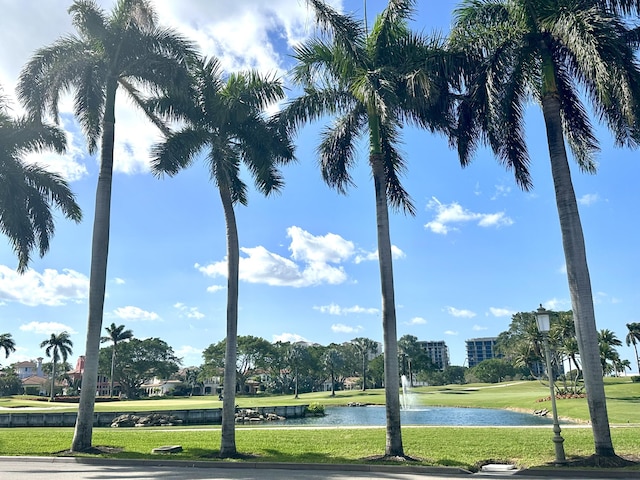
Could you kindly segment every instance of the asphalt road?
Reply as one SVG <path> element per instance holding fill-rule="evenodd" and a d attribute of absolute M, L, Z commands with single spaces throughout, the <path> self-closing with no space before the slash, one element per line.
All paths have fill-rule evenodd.
<path fill-rule="evenodd" d="M 165 466 L 142 461 L 118 461 L 98 459 L 83 459 L 36 457 L 32 458 L 20 457 L 1 457 L 0 462 L 0 480 L 108 480 L 112 479 L 149 480 L 201 480 L 205 479 L 228 480 L 247 480 L 251 479 L 270 480 L 371 480 L 375 479 L 398 480 L 452 480 L 457 479 L 480 480 L 514 478 L 522 478 L 528 480 L 545 480 L 559 478 L 567 480 L 587 479 L 584 473 L 576 472 L 556 472 L 550 471 L 543 475 L 533 474 L 522 475 L 516 472 L 491 474 L 485 473 L 469 474 L 461 471 L 441 469 L 415 469 L 403 472 L 398 468 L 369 468 L 353 466 L 344 466 L 341 471 L 334 466 L 318 465 L 306 467 L 291 464 L 283 468 L 267 464 L 254 464 L 250 467 L 236 464 L 228 464 L 223 467 L 206 466 L 202 467 L 181 465 L 176 462 L 168 462 Z M 617 475 L 611 476 L 605 470 L 591 473 L 590 478 L 607 479 L 621 478 L 640 479 L 640 472 L 633 472 L 626 476 Z"/>

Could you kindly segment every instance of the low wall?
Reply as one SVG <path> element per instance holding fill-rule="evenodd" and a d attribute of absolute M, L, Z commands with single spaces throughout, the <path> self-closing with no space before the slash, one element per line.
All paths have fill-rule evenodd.
<path fill-rule="evenodd" d="M 110 426 L 113 420 L 120 415 L 129 414 L 143 416 L 155 413 L 171 415 L 182 420 L 184 425 L 220 424 L 222 417 L 222 408 L 215 409 L 183 410 L 172 410 L 137 412 L 94 412 L 94 427 L 101 427 Z M 77 412 L 55 412 L 37 413 L 16 411 L 8 413 L 0 414 L 0 427 L 75 427 Z M 304 417 L 306 405 L 298 405 L 296 406 L 254 407 L 249 408 L 265 415 L 271 412 L 286 418 L 295 418 Z"/>

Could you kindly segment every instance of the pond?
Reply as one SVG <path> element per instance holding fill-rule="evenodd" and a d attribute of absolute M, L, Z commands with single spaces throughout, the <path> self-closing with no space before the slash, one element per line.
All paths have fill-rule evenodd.
<path fill-rule="evenodd" d="M 493 409 L 438 407 L 421 407 L 401 411 L 401 425 L 431 425 L 454 426 L 521 426 L 552 425 L 552 419 L 529 414 L 505 410 Z M 322 417 L 307 417 L 287 420 L 286 425 L 313 425 L 318 426 L 339 425 L 362 426 L 384 426 L 386 421 L 384 406 L 367 406 L 365 407 L 329 407 L 325 409 L 326 415 Z"/>

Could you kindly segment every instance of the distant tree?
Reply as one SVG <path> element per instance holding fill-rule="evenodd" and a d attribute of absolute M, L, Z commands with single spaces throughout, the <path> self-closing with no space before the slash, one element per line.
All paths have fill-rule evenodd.
<path fill-rule="evenodd" d="M 113 398 L 114 386 L 114 372 L 116 353 L 118 343 L 133 338 L 133 333 L 131 329 L 126 330 L 124 325 L 117 326 L 113 323 L 105 329 L 109 335 L 101 337 L 101 343 L 111 342 L 113 346 L 112 351 L 112 355 L 110 375 L 110 385 L 109 396 Z"/>
<path fill-rule="evenodd" d="M 446 384 L 465 384 L 465 373 L 468 368 L 461 366 L 449 366 L 442 372 Z"/>
<path fill-rule="evenodd" d="M 15 343 L 10 333 L 4 333 L 0 335 L 0 350 L 5 350 L 5 358 L 8 358 L 10 354 L 16 350 Z"/>
<path fill-rule="evenodd" d="M 638 369 L 640 375 L 640 357 L 638 353 L 637 345 L 640 344 L 640 323 L 636 322 L 626 324 L 628 331 L 625 340 L 627 346 L 633 345 L 635 353 Z"/>
<path fill-rule="evenodd" d="M 470 370 L 470 373 L 481 382 L 486 383 L 498 383 L 502 381 L 507 377 L 513 376 L 515 372 L 513 365 L 503 359 L 495 358 L 488 359 L 481 362 Z"/>
<path fill-rule="evenodd" d="M 129 341 L 120 344 L 114 370 L 114 374 L 118 379 L 124 394 L 129 398 L 137 398 L 140 394 L 140 387 L 147 381 L 151 381 L 155 376 L 159 379 L 168 379 L 179 370 L 181 359 L 176 356 L 171 346 L 159 338 L 150 338 L 143 340 L 134 338 Z M 108 373 L 111 363 L 113 345 L 100 349 L 100 370 Z"/>
<path fill-rule="evenodd" d="M 196 387 L 201 383 L 202 369 L 197 367 L 190 367 L 185 369 L 183 373 L 183 378 L 184 380 L 190 388 L 189 393 L 189 397 L 193 396 L 194 391 Z"/>
<path fill-rule="evenodd" d="M 301 373 L 308 358 L 309 354 L 307 346 L 302 343 L 294 343 L 289 346 L 287 354 L 288 365 L 293 374 L 294 386 L 294 398 L 298 399 L 299 393 L 299 382 Z"/>
<path fill-rule="evenodd" d="M 15 395 L 21 393 L 22 389 L 22 384 L 21 380 L 17 375 L 13 369 L 7 368 L 0 371 L 0 397 Z"/>
<path fill-rule="evenodd" d="M 338 349 L 334 347 L 330 347 L 325 353 L 323 358 L 325 367 L 330 376 L 331 382 L 331 396 L 335 396 L 335 392 L 336 374 L 344 364 L 344 358 Z"/>
<path fill-rule="evenodd" d="M 358 354 L 361 362 L 361 369 L 360 373 L 362 378 L 362 391 L 366 390 L 367 371 L 367 367 L 370 355 L 377 353 L 378 344 L 373 340 L 363 337 L 357 337 L 350 341 L 351 344 Z"/>
<path fill-rule="evenodd" d="M 603 375 L 615 373 L 615 365 L 620 362 L 619 353 L 615 347 L 622 346 L 622 342 L 619 340 L 614 332 L 608 329 L 603 329 L 598 332 L 598 340 L 601 364 L 602 366 Z"/>
<path fill-rule="evenodd" d="M 51 387 L 50 400 L 53 401 L 55 390 L 56 366 L 59 361 L 66 362 L 68 357 L 72 352 L 73 343 L 70 339 L 68 332 L 64 331 L 59 334 L 52 333 L 49 339 L 42 341 L 39 348 L 45 348 L 45 355 L 52 359 Z"/>

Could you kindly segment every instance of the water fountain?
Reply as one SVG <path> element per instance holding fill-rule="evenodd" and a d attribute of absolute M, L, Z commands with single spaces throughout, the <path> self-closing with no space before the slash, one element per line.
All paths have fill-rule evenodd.
<path fill-rule="evenodd" d="M 413 409 L 415 405 L 414 398 L 414 394 L 410 390 L 411 385 L 409 380 L 406 375 L 401 375 L 401 396 L 400 401 L 402 410 L 409 410 Z"/>

